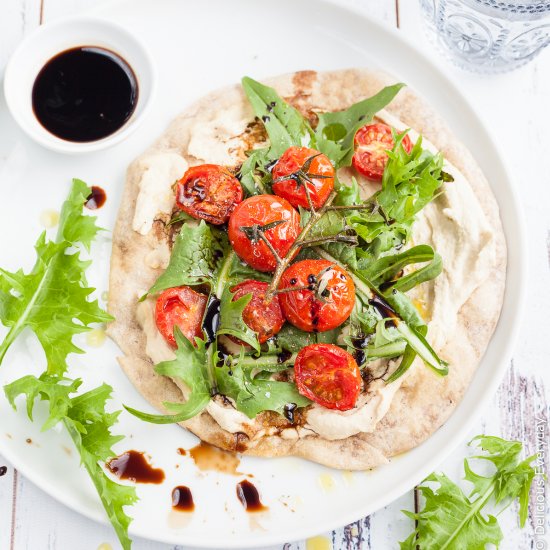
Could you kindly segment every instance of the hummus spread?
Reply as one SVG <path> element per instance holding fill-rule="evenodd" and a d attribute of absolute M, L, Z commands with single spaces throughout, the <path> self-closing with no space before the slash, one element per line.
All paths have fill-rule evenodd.
<path fill-rule="evenodd" d="M 187 169 L 188 165 L 184 158 L 175 153 L 157 153 L 140 158 L 139 165 L 142 174 L 139 183 L 139 193 L 137 198 L 135 212 L 132 226 L 133 230 L 143 235 L 147 235 L 150 231 L 156 217 L 160 214 L 171 214 L 174 203 L 174 193 L 172 189 L 174 182 L 180 178 Z"/>

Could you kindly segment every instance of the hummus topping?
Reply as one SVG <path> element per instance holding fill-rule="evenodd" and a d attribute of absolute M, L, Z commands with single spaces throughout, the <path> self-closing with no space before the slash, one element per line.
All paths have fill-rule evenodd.
<path fill-rule="evenodd" d="M 155 300 L 148 298 L 138 304 L 136 310 L 136 316 L 146 338 L 146 353 L 155 365 L 161 362 L 175 359 L 175 353 L 165 340 L 159 331 L 156 326 L 154 313 L 155 307 Z M 138 298 L 147 292 L 143 291 Z"/>
<path fill-rule="evenodd" d="M 387 412 L 395 395 L 401 384 L 397 381 L 387 385 L 383 380 L 376 380 L 370 384 L 368 392 L 360 396 L 356 407 L 347 411 L 331 410 L 315 404 L 307 411 L 306 426 L 320 436 L 329 440 L 343 439 L 359 433 L 370 433 L 374 431 L 377 424 Z"/>
<path fill-rule="evenodd" d="M 174 203 L 174 193 L 171 186 L 187 171 L 188 165 L 184 158 L 174 153 L 156 153 L 140 158 L 138 167 L 141 173 L 139 184 L 140 193 L 138 194 L 132 228 L 143 236 L 149 233 L 158 214 L 171 214 Z"/>
<path fill-rule="evenodd" d="M 221 428 L 232 433 L 243 432 L 251 437 L 257 430 L 254 429 L 254 420 L 250 419 L 243 413 L 235 409 L 232 403 L 224 403 L 224 399 L 220 396 L 216 396 L 208 403 L 206 410 L 214 419 L 219 424 Z M 232 401 L 228 398 L 224 398 L 230 401 Z"/>
<path fill-rule="evenodd" d="M 222 111 L 212 109 L 212 119 L 206 121 L 202 120 L 193 126 L 190 132 L 191 137 L 188 146 L 187 153 L 199 160 L 210 164 L 233 165 L 244 160 L 243 142 L 240 136 L 245 132 L 251 113 L 243 104 L 236 104 Z"/>

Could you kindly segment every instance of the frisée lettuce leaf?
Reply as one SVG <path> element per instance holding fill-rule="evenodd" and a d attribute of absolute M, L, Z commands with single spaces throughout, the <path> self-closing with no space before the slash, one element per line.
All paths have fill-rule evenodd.
<path fill-rule="evenodd" d="M 481 449 L 482 454 L 464 460 L 465 480 L 471 484 L 472 488 L 467 494 L 443 473 L 433 473 L 424 480 L 419 489 L 425 501 L 423 508 L 417 513 L 403 511 L 407 516 L 415 521 L 415 529 L 408 538 L 400 543 L 401 550 L 429 549 L 448 550 L 462 548 L 474 550 L 484 550 L 487 544 L 494 544 L 497 548 L 502 540 L 503 535 L 496 516 L 486 512 L 486 508 L 490 502 L 497 506 L 506 507 L 515 500 L 519 500 L 519 513 L 520 527 L 524 526 L 527 517 L 529 498 L 529 491 L 536 472 L 531 465 L 537 455 L 521 460 L 522 444 L 517 441 L 508 441 L 497 437 L 481 435 L 473 439 L 469 445 L 475 444 Z M 490 462 L 493 466 L 494 472 L 487 476 L 476 473 L 472 468 L 471 460 Z"/>
<path fill-rule="evenodd" d="M 25 395 L 28 417 L 33 420 L 33 410 L 36 399 L 49 402 L 49 417 L 42 429 L 48 430 L 60 422 L 65 426 L 80 456 L 81 462 L 93 482 L 104 508 L 124 550 L 130 549 L 131 541 L 128 536 L 128 529 L 131 519 L 124 511 L 124 507 L 134 504 L 138 500 L 135 487 L 118 484 L 108 477 L 100 464 L 115 455 L 112 446 L 125 437 L 112 434 L 111 429 L 116 422 L 120 411 L 106 412 L 106 404 L 113 390 L 107 383 L 79 395 L 72 396 L 77 390 L 81 383 L 80 379 L 74 380 L 44 373 L 39 377 L 25 376 L 5 386 L 5 394 L 12 407 L 16 409 L 16 399 L 21 395 Z"/>
<path fill-rule="evenodd" d="M 71 353 L 84 353 L 73 342 L 74 336 L 90 329 L 91 323 L 102 323 L 112 319 L 90 296 L 95 289 L 88 286 L 85 271 L 91 262 L 80 260 L 80 248 L 89 249 L 99 229 L 95 223 L 95 217 L 83 215 L 83 206 L 91 191 L 83 181 L 75 179 L 61 212 L 56 241 L 48 241 L 44 232 L 39 238 L 36 247 L 37 260 L 31 272 L 25 275 L 22 270 L 12 273 L 0 268 L 0 321 L 10 329 L 0 348 L 0 361 L 24 328 L 30 328 L 37 336 L 44 349 L 48 368 L 38 377 L 26 375 L 6 385 L 3 390 L 9 402 L 15 410 L 19 396 L 25 397 L 27 415 L 32 421 L 34 407 L 37 399 L 48 403 L 49 414 L 41 429 L 48 430 L 61 423 L 66 428 L 93 483 L 124 550 L 128 550 L 132 545 L 127 531 L 131 520 L 123 508 L 137 501 L 135 487 L 120 485 L 108 477 L 101 464 L 114 455 L 112 446 L 124 438 L 110 432 L 121 411 L 108 412 L 106 406 L 113 388 L 105 384 L 81 394 L 77 393 L 81 385 L 81 379 L 72 379 L 67 376 L 67 356 Z"/>
<path fill-rule="evenodd" d="M 36 262 L 31 271 L 26 274 L 21 270 L 11 272 L 0 268 L 0 322 L 10 329 L 0 345 L 0 364 L 14 341 L 26 327 L 35 333 L 43 348 L 46 356 L 48 373 L 62 375 L 67 369 L 66 358 L 71 353 L 84 353 L 73 342 L 73 336 L 91 329 L 90 324 L 110 321 L 111 317 L 99 307 L 97 300 L 89 299 L 95 289 L 87 287 L 85 271 L 91 263 L 81 259 L 78 247 L 89 248 L 99 229 L 95 223 L 95 217 L 87 216 L 81 212 L 90 190 L 84 182 L 75 178 L 68 197 L 61 210 L 59 227 L 55 241 L 47 240 L 45 231 L 41 234 L 35 246 Z"/>
<path fill-rule="evenodd" d="M 182 381 L 189 388 L 189 395 L 185 403 L 175 403 L 165 402 L 164 406 L 175 414 L 161 415 L 145 413 L 125 405 L 126 410 L 135 416 L 145 421 L 158 424 L 167 424 L 185 421 L 200 413 L 210 401 L 212 385 L 209 379 L 208 369 L 211 359 L 205 346 L 206 342 L 198 338 L 195 339 L 195 346 L 183 335 L 180 329 L 176 326 L 174 332 L 177 347 L 174 360 L 161 362 L 154 368 L 158 374 Z"/>
<path fill-rule="evenodd" d="M 148 294 L 154 294 L 169 288 L 185 285 L 193 286 L 211 281 L 227 246 L 227 239 L 224 233 L 214 229 L 202 220 L 198 225 L 192 225 L 184 224 L 177 236 L 171 254 L 169 264 L 166 269 L 160 276 L 149 290 Z"/>

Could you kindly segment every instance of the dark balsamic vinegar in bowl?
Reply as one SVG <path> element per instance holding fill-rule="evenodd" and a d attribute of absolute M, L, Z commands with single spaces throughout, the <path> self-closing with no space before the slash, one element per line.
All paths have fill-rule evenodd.
<path fill-rule="evenodd" d="M 122 127 L 131 117 L 136 107 L 138 96 L 138 86 L 136 77 L 130 65 L 119 55 L 107 49 L 95 46 L 80 46 L 61 52 L 48 61 L 36 76 L 32 91 L 32 105 L 34 113 L 41 125 L 52 134 L 64 140 L 75 142 L 91 142 L 110 136 Z"/>

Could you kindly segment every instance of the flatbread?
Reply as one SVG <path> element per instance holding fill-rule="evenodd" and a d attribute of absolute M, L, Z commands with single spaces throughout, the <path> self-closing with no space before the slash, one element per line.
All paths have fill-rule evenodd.
<path fill-rule="evenodd" d="M 244 433 L 233 434 L 222 429 L 207 411 L 181 424 L 204 441 L 228 450 L 265 457 L 294 455 L 340 469 L 368 469 L 384 463 L 391 457 L 415 447 L 427 438 L 447 420 L 465 392 L 493 333 L 501 308 L 505 283 L 506 246 L 497 203 L 488 183 L 469 151 L 456 139 L 440 117 L 412 90 L 404 88 L 387 108 L 389 113 L 427 138 L 465 175 L 495 232 L 496 252 L 491 272 L 460 309 L 454 335 L 439 352 L 443 357 L 461 359 L 454 362 L 448 376 L 439 378 L 426 368 L 417 368 L 404 380 L 389 409 L 373 433 L 363 433 L 340 440 L 327 440 L 317 436 L 289 439 L 274 434 L 250 441 Z M 163 220 L 155 221 L 152 232 L 144 236 L 134 231 L 132 225 L 143 167 L 141 156 L 129 167 L 125 188 L 113 236 L 108 310 L 116 319 L 109 327 L 109 334 L 119 346 L 123 354 L 119 359 L 122 368 L 140 393 L 158 410 L 164 412 L 163 402 L 183 401 L 182 392 L 171 380 L 156 374 L 145 351 L 146 338 L 136 318 L 136 297 L 152 285 L 161 271 L 144 264 L 144 258 L 157 248 L 167 247 Z M 266 82 L 302 112 L 339 110 L 376 93 L 384 86 L 394 83 L 396 79 L 377 71 L 362 68 L 322 73 L 306 71 L 280 76 Z M 170 152 L 182 156 L 192 165 L 198 163 L 188 151 L 193 128 L 202 121 L 211 121 L 229 110 L 237 110 L 253 121 L 254 116 L 239 84 L 209 94 L 190 107 L 174 120 L 162 137 L 145 154 Z M 243 135 L 242 141 L 251 137 Z"/>

